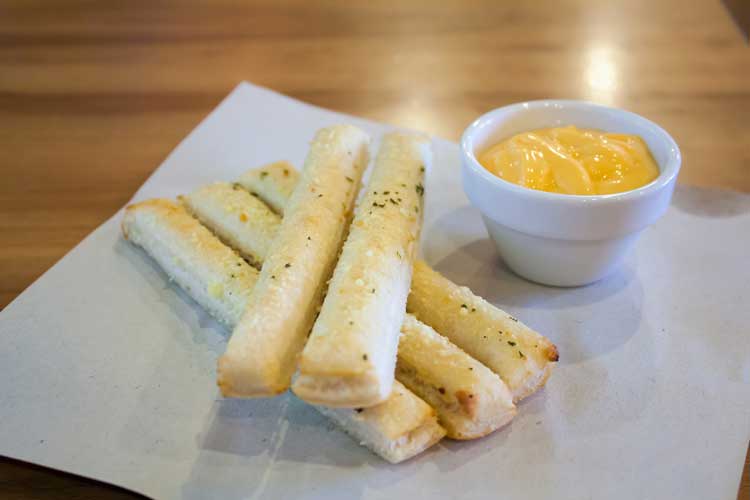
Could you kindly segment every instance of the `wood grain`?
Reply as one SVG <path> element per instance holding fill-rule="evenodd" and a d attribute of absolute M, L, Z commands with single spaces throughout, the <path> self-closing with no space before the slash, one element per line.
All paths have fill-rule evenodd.
<path fill-rule="evenodd" d="M 520 100 L 554 97 L 587 99 L 630 109 L 663 125 L 678 141 L 685 157 L 680 182 L 750 192 L 750 51 L 720 1 L 564 0 L 553 2 L 442 1 L 414 0 L 391 2 L 302 1 L 48 2 L 0 1 L 0 276 L 0 308 L 4 306 L 92 230 L 118 210 L 178 142 L 241 80 L 249 80 L 314 104 L 456 139 L 472 119 L 488 109 Z M 0 494 L 5 498 L 127 498 L 128 492 L 5 459 L 0 464 Z M 750 498 L 747 465 L 739 498 Z"/>

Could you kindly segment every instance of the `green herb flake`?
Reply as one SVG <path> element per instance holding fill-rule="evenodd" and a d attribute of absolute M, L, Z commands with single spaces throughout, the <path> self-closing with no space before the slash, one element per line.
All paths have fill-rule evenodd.
<path fill-rule="evenodd" d="M 345 177 L 348 182 L 353 183 L 354 181 L 354 179 L 348 176 Z"/>
<path fill-rule="evenodd" d="M 507 343 L 511 346 L 516 346 L 516 342 L 512 341 L 507 341 Z"/>
<path fill-rule="evenodd" d="M 420 183 L 415 186 L 416 192 L 421 196 L 423 196 L 425 191 L 423 185 Z"/>
<path fill-rule="evenodd" d="M 268 172 L 264 171 L 261 171 L 260 174 L 260 178 L 263 179 L 267 176 L 268 176 Z"/>
<path fill-rule="evenodd" d="M 291 264 L 290 263 L 286 263 L 284 267 L 286 268 L 290 268 L 291 266 Z"/>
<path fill-rule="evenodd" d="M 468 306 L 465 304 L 463 304 L 459 307 L 466 309 L 468 309 Z"/>
<path fill-rule="evenodd" d="M 525 359 L 526 356 L 525 356 L 523 352 L 519 350 L 518 352 L 521 359 Z"/>
<path fill-rule="evenodd" d="M 366 361 L 368 360 L 368 356 L 367 354 L 363 354 L 362 357 L 363 360 Z"/>

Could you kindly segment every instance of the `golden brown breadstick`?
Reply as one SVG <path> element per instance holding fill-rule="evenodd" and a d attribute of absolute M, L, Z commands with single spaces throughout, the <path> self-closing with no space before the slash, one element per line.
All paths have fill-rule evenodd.
<path fill-rule="evenodd" d="M 154 199 L 131 205 L 126 208 L 122 224 L 122 232 L 126 239 L 141 247 L 159 264 L 166 274 L 212 315 L 226 325 L 235 325 L 246 306 L 252 289 L 258 277 L 258 272 L 205 228 L 180 205 L 170 200 Z"/>
<path fill-rule="evenodd" d="M 412 266 L 422 221 L 422 189 L 426 165 L 431 161 L 430 143 L 428 137 L 394 133 L 383 138 L 366 192 L 358 207 L 320 313 L 299 361 L 299 374 L 292 387 L 296 395 L 309 402 L 334 407 L 366 407 L 380 403 L 388 397 L 393 384 L 399 332 L 404 317 L 411 278 Z"/>
<path fill-rule="evenodd" d="M 416 260 L 412 288 L 407 307 L 418 319 L 431 326 L 496 373 L 505 381 L 517 401 L 533 393 L 545 383 L 550 373 L 552 363 L 558 359 L 556 347 L 548 340 L 508 314 L 474 294 L 467 287 L 460 287 L 433 270 L 424 261 Z"/>
<path fill-rule="evenodd" d="M 395 381 L 390 395 L 383 403 L 367 408 L 333 408 L 322 406 L 315 406 L 316 409 L 336 423 L 359 442 L 391 463 L 398 463 L 417 455 L 437 442 L 446 434 L 445 429 L 439 425 L 434 410 L 426 403 L 397 381 Z"/>
<path fill-rule="evenodd" d="M 257 265 L 263 261 L 281 223 L 281 217 L 269 210 L 265 203 L 238 186 L 223 182 L 218 182 L 198 189 L 187 195 L 180 197 L 180 200 L 193 215 L 210 228 L 216 235 L 230 246 L 236 249 L 250 262 Z M 245 234 L 253 234 L 246 238 Z"/>
<path fill-rule="evenodd" d="M 272 244 L 244 314 L 234 331 L 218 364 L 218 384 L 224 396 L 241 397 L 259 397 L 277 395 L 287 389 L 296 366 L 296 357 L 303 347 L 319 306 L 325 284 L 330 276 L 347 228 L 351 211 L 368 159 L 368 136 L 356 127 L 343 125 L 319 130 L 311 145 L 301 177 L 286 207 L 284 219 Z"/>
<path fill-rule="evenodd" d="M 448 437 L 456 439 L 475 439 L 490 433 L 511 421 L 516 412 L 512 396 L 506 385 L 497 375 L 442 336 L 410 314 L 406 314 L 399 344 L 396 378 L 421 397 L 437 411 L 441 424 L 446 428 Z"/>

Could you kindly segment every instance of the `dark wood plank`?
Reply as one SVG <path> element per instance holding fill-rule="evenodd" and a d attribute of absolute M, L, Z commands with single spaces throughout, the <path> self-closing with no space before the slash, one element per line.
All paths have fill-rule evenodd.
<path fill-rule="evenodd" d="M 108 500 L 141 500 L 145 497 L 129 491 L 103 483 L 27 463 L 0 457 L 0 494 L 4 500 L 47 500 L 65 498 L 69 500 L 84 500 L 104 498 Z"/>

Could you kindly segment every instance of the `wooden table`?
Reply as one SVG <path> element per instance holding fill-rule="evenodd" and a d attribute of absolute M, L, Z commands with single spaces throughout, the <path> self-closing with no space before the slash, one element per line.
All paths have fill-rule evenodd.
<path fill-rule="evenodd" d="M 6 305 L 81 239 L 120 208 L 177 143 L 241 80 L 248 80 L 320 106 L 427 131 L 452 139 L 479 113 L 510 102 L 548 97 L 587 99 L 630 109 L 663 125 L 678 141 L 685 157 L 680 182 L 750 191 L 750 50 L 726 9 L 718 1 L 568 0 L 547 3 L 412 0 L 395 2 L 367 1 L 277 2 L 194 1 L 170 4 L 159 2 L 18 2 L 0 2 L 0 275 L 0 308 Z M 0 495 L 4 498 L 134 498 L 122 490 L 9 460 L 0 460 Z M 750 498 L 747 463 L 739 498 Z"/>

